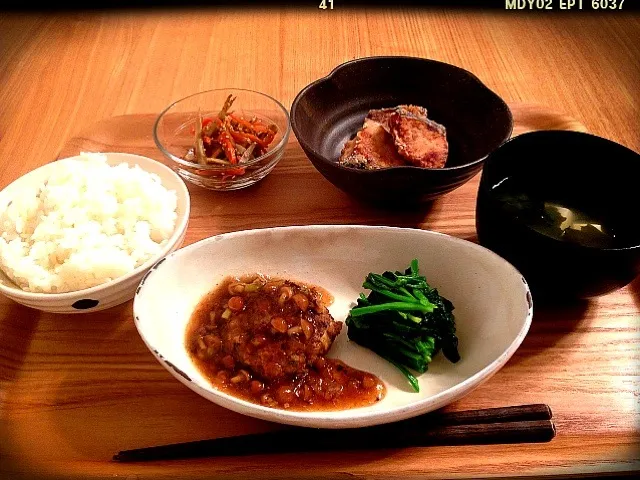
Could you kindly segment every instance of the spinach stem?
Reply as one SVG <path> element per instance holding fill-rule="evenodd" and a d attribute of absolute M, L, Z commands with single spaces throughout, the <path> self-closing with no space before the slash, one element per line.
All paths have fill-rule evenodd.
<path fill-rule="evenodd" d="M 388 290 L 379 288 L 369 282 L 365 282 L 362 287 L 364 287 L 388 297 L 396 300 L 410 302 L 415 302 L 417 301 L 415 297 L 409 296 L 400 295 L 392 292 Z"/>
<path fill-rule="evenodd" d="M 383 358 L 393 365 L 402 372 L 402 373 L 407 379 L 415 392 L 419 392 L 419 383 L 417 379 L 409 370 L 399 363 L 395 361 L 387 356 L 383 356 Z"/>
<path fill-rule="evenodd" d="M 429 313 L 434 311 L 433 305 L 426 306 L 419 303 L 399 302 L 388 302 L 390 303 L 379 304 L 362 307 L 356 307 L 351 310 L 350 315 L 356 317 L 363 315 L 385 311 L 416 311 L 424 313 Z"/>

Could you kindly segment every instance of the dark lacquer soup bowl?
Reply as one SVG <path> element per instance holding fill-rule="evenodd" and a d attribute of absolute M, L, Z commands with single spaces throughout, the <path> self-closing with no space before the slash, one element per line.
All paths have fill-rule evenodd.
<path fill-rule="evenodd" d="M 589 298 L 607 294 L 628 284 L 640 273 L 640 225 L 637 221 L 640 201 L 637 190 L 640 177 L 640 155 L 615 142 L 586 133 L 563 131 L 539 131 L 521 135 L 509 141 L 488 157 L 484 166 L 476 205 L 476 227 L 480 243 L 504 257 L 521 271 L 531 286 L 534 297 L 553 299 Z"/>

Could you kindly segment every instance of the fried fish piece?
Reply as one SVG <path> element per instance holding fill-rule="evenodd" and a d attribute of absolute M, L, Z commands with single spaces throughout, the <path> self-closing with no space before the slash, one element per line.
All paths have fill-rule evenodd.
<path fill-rule="evenodd" d="M 398 154 L 413 165 L 424 168 L 441 168 L 445 166 L 448 155 L 448 144 L 445 127 L 429 119 L 406 112 L 396 111 L 388 117 L 389 131 L 393 138 Z"/>
<path fill-rule="evenodd" d="M 370 110 L 365 120 L 365 127 L 368 120 L 374 121 L 382 125 L 387 132 L 391 132 L 388 123 L 389 119 L 393 114 L 398 113 L 404 115 L 413 115 L 418 118 L 427 119 L 427 110 L 423 107 L 412 105 L 403 104 L 392 108 L 374 109 Z"/>
<path fill-rule="evenodd" d="M 427 108 L 409 104 L 403 104 L 395 107 L 370 110 L 365 118 L 363 127 L 354 138 L 346 142 L 341 153 L 339 164 L 349 167 L 363 169 L 375 169 L 411 165 L 426 168 L 443 168 L 448 157 L 448 143 L 446 137 L 446 129 L 441 125 L 427 118 Z"/>
<path fill-rule="evenodd" d="M 341 153 L 339 164 L 347 167 L 372 170 L 397 166 L 404 166 L 408 164 L 398 153 L 394 144 L 393 137 L 385 130 L 384 126 L 376 121 L 370 119 L 366 119 L 363 127 L 354 138 L 346 142 Z"/>

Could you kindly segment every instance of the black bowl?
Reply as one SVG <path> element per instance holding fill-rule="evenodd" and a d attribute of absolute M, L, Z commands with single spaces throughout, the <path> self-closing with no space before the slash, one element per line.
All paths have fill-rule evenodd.
<path fill-rule="evenodd" d="M 303 89 L 294 99 L 291 109 L 291 124 L 297 139 L 311 162 L 322 175 L 343 191 L 366 200 L 403 203 L 416 200 L 432 200 L 461 186 L 480 170 L 486 156 L 510 137 L 513 125 L 512 115 L 506 103 L 471 73 L 463 69 L 446 63 L 420 58 L 397 56 L 359 58 L 338 66 L 329 75 L 314 82 Z M 415 104 L 427 108 L 430 118 L 446 127 L 450 154 L 444 169 L 431 169 L 407 166 L 368 171 L 345 167 L 337 163 L 343 146 L 362 126 L 364 118 L 370 109 L 396 106 L 400 104 Z"/>
<path fill-rule="evenodd" d="M 588 298 L 603 295 L 627 285 L 640 273 L 640 224 L 637 220 L 640 204 L 638 193 L 638 181 L 640 177 L 640 154 L 609 140 L 586 133 L 563 131 L 539 131 L 521 135 L 507 142 L 488 157 L 485 162 L 478 193 L 476 209 L 476 227 L 480 243 L 499 254 L 518 268 L 528 281 L 534 295 L 541 299 Z M 615 237 L 604 244 L 575 243 L 545 234 L 531 228 L 531 216 L 525 220 L 520 201 L 505 208 L 504 194 L 499 194 L 501 183 L 511 181 L 512 192 L 556 202 L 558 198 L 567 206 L 584 212 L 611 228 Z"/>

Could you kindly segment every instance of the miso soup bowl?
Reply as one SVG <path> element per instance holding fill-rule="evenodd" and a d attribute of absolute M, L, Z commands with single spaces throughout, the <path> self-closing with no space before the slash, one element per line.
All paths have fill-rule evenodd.
<path fill-rule="evenodd" d="M 637 184 L 640 177 L 640 155 L 626 147 L 604 138 L 585 133 L 568 131 L 539 131 L 518 136 L 499 148 L 486 159 L 478 192 L 476 210 L 476 227 L 480 243 L 505 258 L 523 273 L 531 287 L 534 298 L 561 299 L 598 297 L 614 291 L 632 282 L 640 272 L 640 224 L 637 220 L 640 203 Z M 617 226 L 620 243 L 616 248 L 601 248 L 560 240 L 538 232 L 502 208 L 493 191 L 495 186 L 506 179 L 515 176 L 526 176 L 534 186 L 533 193 L 545 197 L 561 190 L 564 198 L 575 208 L 590 212 L 605 224 L 612 223 Z"/>

